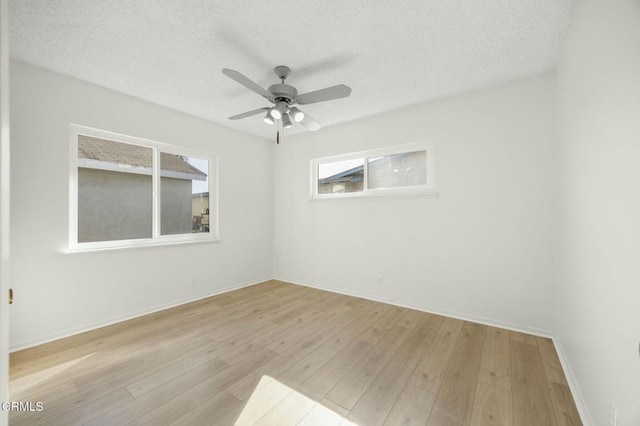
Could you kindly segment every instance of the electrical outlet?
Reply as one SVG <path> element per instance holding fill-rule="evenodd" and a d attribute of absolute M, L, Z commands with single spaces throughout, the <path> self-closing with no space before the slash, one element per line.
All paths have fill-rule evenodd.
<path fill-rule="evenodd" d="M 378 284 L 378 286 L 383 286 L 383 278 L 382 276 L 378 276 L 377 278 Z"/>
<path fill-rule="evenodd" d="M 609 409 L 609 426 L 617 426 L 617 411 L 611 403 L 610 402 Z"/>
<path fill-rule="evenodd" d="M 198 281 L 197 277 L 196 276 L 192 276 L 191 281 L 191 285 L 193 286 L 197 285 Z"/>

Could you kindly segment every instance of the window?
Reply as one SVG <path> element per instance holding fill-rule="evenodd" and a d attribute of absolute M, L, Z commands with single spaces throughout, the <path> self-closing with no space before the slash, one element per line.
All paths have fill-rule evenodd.
<path fill-rule="evenodd" d="M 357 159 L 342 160 L 318 164 L 318 193 L 322 194 L 347 193 L 352 192 L 362 192 L 364 189 L 364 158 Z"/>
<path fill-rule="evenodd" d="M 423 143 L 417 143 L 342 155 L 311 160 L 312 179 L 311 192 L 311 198 L 327 198 L 392 195 L 437 194 L 433 186 L 432 150 Z"/>
<path fill-rule="evenodd" d="M 161 143 L 79 126 L 71 125 L 70 198 L 70 250 L 77 251 L 172 243 L 217 240 L 217 204 L 216 183 L 217 164 L 215 156 Z"/>

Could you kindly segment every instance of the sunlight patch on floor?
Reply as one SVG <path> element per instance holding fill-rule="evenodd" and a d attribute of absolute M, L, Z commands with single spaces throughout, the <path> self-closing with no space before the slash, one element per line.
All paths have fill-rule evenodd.
<path fill-rule="evenodd" d="M 12 380 L 10 383 L 10 393 L 13 395 L 17 395 L 28 390 L 33 387 L 39 385 L 71 367 L 89 358 L 95 354 L 93 353 L 79 358 L 62 363 L 26 376 L 18 379 Z"/>
<path fill-rule="evenodd" d="M 339 414 L 300 393 L 269 376 L 262 376 L 260 380 L 235 423 L 239 426 L 252 425 L 304 425 L 308 426 L 315 425 L 328 426 L 332 425 L 353 426 L 357 425 L 345 419 Z"/>

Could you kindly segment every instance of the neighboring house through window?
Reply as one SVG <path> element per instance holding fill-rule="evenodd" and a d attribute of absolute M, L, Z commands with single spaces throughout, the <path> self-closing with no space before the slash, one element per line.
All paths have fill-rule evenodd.
<path fill-rule="evenodd" d="M 79 126 L 71 125 L 72 160 L 70 194 L 70 250 L 82 250 L 194 241 L 213 240 L 217 239 L 217 207 L 215 201 L 216 164 L 215 157 L 209 154 L 199 153 L 183 148 Z"/>

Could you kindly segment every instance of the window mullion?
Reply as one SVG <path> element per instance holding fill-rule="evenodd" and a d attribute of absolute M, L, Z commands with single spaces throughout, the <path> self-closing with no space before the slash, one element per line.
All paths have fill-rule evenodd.
<path fill-rule="evenodd" d="M 368 190 L 368 158 L 366 157 L 364 158 L 363 171 L 363 181 L 364 179 L 363 186 L 363 193 L 367 194 Z"/>
<path fill-rule="evenodd" d="M 70 245 L 74 246 L 78 244 L 78 219 L 79 215 L 78 210 L 78 148 L 78 134 L 76 129 L 72 127 L 70 145 L 70 173 L 69 190 L 70 196 L 69 211 L 70 215 L 69 222 L 69 237 Z"/>
<path fill-rule="evenodd" d="M 157 148 L 153 148 L 152 187 L 152 192 L 153 196 L 152 201 L 152 238 L 155 239 L 160 236 L 160 186 L 160 153 Z"/>

